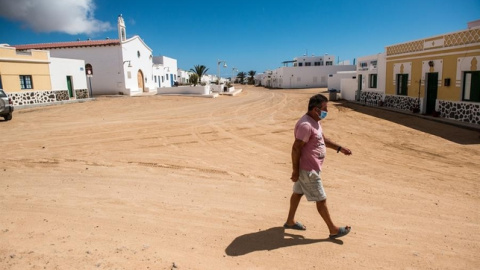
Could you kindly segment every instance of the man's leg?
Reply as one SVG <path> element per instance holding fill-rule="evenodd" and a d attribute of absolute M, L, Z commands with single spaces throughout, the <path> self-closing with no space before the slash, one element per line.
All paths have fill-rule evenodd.
<path fill-rule="evenodd" d="M 290 226 L 293 226 L 295 223 L 294 217 L 300 201 L 303 195 L 304 194 L 300 194 L 292 193 L 290 200 L 290 207 L 288 216 L 286 224 Z"/>
<path fill-rule="evenodd" d="M 325 200 L 316 202 L 317 209 L 319 213 L 327 225 L 331 235 L 334 235 L 338 233 L 339 229 L 339 228 L 335 226 L 330 216 L 328 208 L 326 202 L 326 198 Z"/>

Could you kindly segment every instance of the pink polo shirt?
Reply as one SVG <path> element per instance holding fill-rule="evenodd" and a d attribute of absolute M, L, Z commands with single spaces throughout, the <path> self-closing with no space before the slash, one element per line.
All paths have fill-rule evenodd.
<path fill-rule="evenodd" d="M 295 126 L 294 134 L 296 139 L 302 140 L 305 144 L 301 150 L 301 153 L 299 165 L 300 169 L 310 171 L 314 170 L 317 171 L 321 171 L 322 165 L 324 161 L 326 154 L 326 148 L 323 136 L 322 128 L 320 123 L 316 121 L 311 117 L 306 114 L 299 119 Z"/>

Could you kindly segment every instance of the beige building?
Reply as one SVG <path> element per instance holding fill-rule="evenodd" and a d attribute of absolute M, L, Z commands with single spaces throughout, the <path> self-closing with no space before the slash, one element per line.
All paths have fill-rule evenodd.
<path fill-rule="evenodd" d="M 20 52 L 13 48 L 6 45 L 0 45 L 0 84 L 6 93 L 18 92 L 26 90 L 47 90 L 51 89 L 51 82 L 49 66 L 50 60 L 48 51 L 41 51 L 35 50 Z"/>
<path fill-rule="evenodd" d="M 470 22 L 467 30 L 436 36 L 386 47 L 386 62 L 385 95 L 384 106 L 452 119 L 471 123 L 480 124 L 480 21 Z"/>

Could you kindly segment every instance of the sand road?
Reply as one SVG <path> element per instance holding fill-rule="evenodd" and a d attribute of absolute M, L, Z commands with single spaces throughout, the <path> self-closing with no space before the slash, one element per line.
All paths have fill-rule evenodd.
<path fill-rule="evenodd" d="M 353 150 L 353 156 L 345 156 L 328 149 L 323 176 L 332 218 L 337 225 L 349 225 L 354 227 L 349 235 L 336 241 L 328 241 L 328 231 L 312 203 L 302 200 L 296 218 L 307 226 L 307 231 L 284 230 L 281 225 L 285 222 L 292 185 L 290 156 L 295 121 L 305 113 L 309 97 L 326 89 L 276 90 L 243 86 L 244 91 L 236 96 L 221 96 L 215 99 L 177 96 L 98 97 L 95 101 L 20 110 L 15 112 L 12 122 L 0 122 L 2 156 L 0 160 L 0 269 L 173 269 L 260 269 L 480 269 L 480 138 L 478 132 L 402 114 L 340 101 L 329 103 L 329 116 L 322 122 L 326 136 Z"/>

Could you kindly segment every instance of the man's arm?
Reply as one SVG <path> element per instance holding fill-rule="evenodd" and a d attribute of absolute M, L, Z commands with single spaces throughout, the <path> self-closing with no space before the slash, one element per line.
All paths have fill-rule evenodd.
<path fill-rule="evenodd" d="M 294 182 L 298 181 L 299 175 L 299 163 L 301 152 L 302 149 L 305 143 L 304 141 L 297 139 L 293 143 L 291 156 L 292 160 L 292 173 L 291 180 Z"/>
<path fill-rule="evenodd" d="M 329 148 L 336 150 L 337 152 L 341 152 L 346 155 L 351 155 L 352 153 L 353 152 L 349 149 L 334 142 L 327 138 L 322 134 L 322 135 L 324 139 L 325 145 Z"/>

